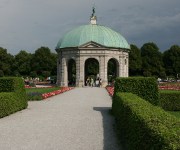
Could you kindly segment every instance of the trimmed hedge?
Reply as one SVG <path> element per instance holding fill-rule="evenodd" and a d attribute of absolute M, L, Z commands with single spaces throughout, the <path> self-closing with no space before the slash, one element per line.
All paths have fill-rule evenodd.
<path fill-rule="evenodd" d="M 180 150 L 180 120 L 166 112 L 159 107 L 153 105 L 134 94 L 130 93 L 116 93 L 113 98 L 112 111 L 116 118 L 117 122 L 117 131 L 122 143 L 125 144 L 125 149 L 132 150 Z"/>
<path fill-rule="evenodd" d="M 28 103 L 27 102 L 26 91 L 25 93 L 24 83 L 22 79 L 20 78 L 8 77 L 10 78 L 0 78 L 0 118 L 1 118 L 8 115 L 20 110 L 27 108 Z"/>
<path fill-rule="evenodd" d="M 173 111 L 180 111 L 180 92 L 178 91 L 170 91 L 166 90 L 164 91 L 160 91 L 160 105 L 164 110 Z"/>
<path fill-rule="evenodd" d="M 124 78 L 120 77 L 122 78 L 117 78 L 115 82 L 115 88 L 114 93 L 119 92 L 129 92 L 137 95 L 143 99 L 144 99 L 154 105 L 158 105 L 159 103 L 159 98 L 158 87 L 156 79 L 151 77 L 132 77 Z"/>

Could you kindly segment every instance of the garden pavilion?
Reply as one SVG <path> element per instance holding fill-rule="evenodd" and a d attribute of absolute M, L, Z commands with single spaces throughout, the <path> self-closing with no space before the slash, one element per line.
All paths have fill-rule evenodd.
<path fill-rule="evenodd" d="M 124 37 L 119 33 L 107 27 L 97 24 L 97 18 L 95 15 L 95 10 L 93 7 L 93 12 L 90 18 L 90 24 L 80 26 L 70 31 L 63 36 L 59 41 L 56 47 L 56 50 L 58 54 L 57 69 L 57 84 L 60 86 L 69 86 L 74 85 L 80 87 L 86 86 L 86 81 L 88 77 L 95 78 L 100 78 L 102 81 L 102 86 L 104 87 L 108 85 L 108 81 L 112 81 L 113 77 L 128 77 L 129 68 L 128 63 L 129 65 L 129 53 L 130 47 L 128 43 Z"/>

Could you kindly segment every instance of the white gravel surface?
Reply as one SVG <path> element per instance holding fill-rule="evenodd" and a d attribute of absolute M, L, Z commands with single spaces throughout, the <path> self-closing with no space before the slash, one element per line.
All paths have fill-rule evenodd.
<path fill-rule="evenodd" d="M 16 113 L 1 119 L 0 120 L 0 150 L 119 150 L 120 146 L 117 143 L 115 134 L 113 129 L 114 119 L 109 113 L 111 107 L 112 101 L 108 94 L 104 88 L 86 88 L 76 88 L 72 90 L 62 94 L 47 99 L 43 101 L 29 102 L 29 105 L 27 109 Z"/>

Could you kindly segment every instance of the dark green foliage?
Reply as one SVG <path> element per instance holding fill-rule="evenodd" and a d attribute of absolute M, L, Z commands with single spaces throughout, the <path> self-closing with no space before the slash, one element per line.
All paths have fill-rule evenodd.
<path fill-rule="evenodd" d="M 176 45 L 173 46 L 168 50 L 164 52 L 163 57 L 164 67 L 165 65 L 167 75 L 170 76 L 176 76 L 174 77 L 178 76 L 176 75 L 180 73 L 180 46 Z"/>
<path fill-rule="evenodd" d="M 0 118 L 1 118 L 17 111 L 27 108 L 27 99 L 25 91 L 24 84 L 23 80 L 20 78 L 0 78 Z"/>
<path fill-rule="evenodd" d="M 14 87 L 12 86 L 14 81 L 12 79 L 8 78 L 0 78 L 0 93 L 3 92 L 14 92 Z"/>
<path fill-rule="evenodd" d="M 163 66 L 162 55 L 160 51 L 159 53 L 159 49 L 155 43 L 146 43 L 142 46 L 141 51 L 142 63 L 142 67 L 143 75 L 146 76 L 150 76 L 163 77 L 163 79 L 166 75 L 165 74 L 165 70 Z"/>
<path fill-rule="evenodd" d="M 13 73 L 14 60 L 14 56 L 8 53 L 7 54 L 7 50 L 1 47 L 0 48 L 0 71 L 1 69 L 3 73 L 3 77 L 4 75 L 8 76 L 6 75 L 12 75 Z"/>
<path fill-rule="evenodd" d="M 4 75 L 4 74 L 3 70 L 0 70 L 0 77 L 3 77 Z"/>
<path fill-rule="evenodd" d="M 130 92 L 136 94 L 142 98 L 148 101 L 154 105 L 158 105 L 159 100 L 158 87 L 157 83 L 155 78 L 147 77 L 131 77 L 127 78 L 117 78 L 115 82 L 115 93 L 118 92 Z"/>
<path fill-rule="evenodd" d="M 180 111 L 168 111 L 169 114 L 170 112 L 170 114 L 175 116 L 176 117 L 180 119 Z"/>
<path fill-rule="evenodd" d="M 31 71 L 33 71 L 37 73 L 37 75 L 43 75 L 44 70 L 45 71 L 47 71 L 52 75 L 56 75 L 57 65 L 57 55 L 52 53 L 51 52 L 49 48 L 47 47 L 42 47 L 38 48 L 32 56 L 31 65 Z"/>
<path fill-rule="evenodd" d="M 142 64 L 141 53 L 140 49 L 135 45 L 131 45 L 131 49 L 129 55 L 129 70 L 130 76 L 134 76 L 141 75 Z"/>
<path fill-rule="evenodd" d="M 15 56 L 15 67 L 17 71 L 18 72 L 20 73 L 18 74 L 25 75 L 29 75 L 31 70 L 31 64 L 32 54 L 26 52 L 26 51 L 23 50 L 21 51 L 16 55 Z"/>
<path fill-rule="evenodd" d="M 166 112 L 159 107 L 153 105 L 134 94 L 130 93 L 118 93 L 116 92 L 113 98 L 112 110 L 117 120 L 116 125 L 118 134 L 120 137 L 121 141 L 125 144 L 125 148 L 129 150 L 180 150 L 180 120 Z"/>
<path fill-rule="evenodd" d="M 180 92 L 178 91 L 161 91 L 160 94 L 160 105 L 164 110 L 173 111 L 180 111 Z"/>

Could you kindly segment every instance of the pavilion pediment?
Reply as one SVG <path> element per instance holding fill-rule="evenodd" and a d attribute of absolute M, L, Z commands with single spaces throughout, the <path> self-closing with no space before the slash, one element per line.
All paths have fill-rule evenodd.
<path fill-rule="evenodd" d="M 102 48 L 103 46 L 95 42 L 91 42 L 93 41 L 86 43 L 78 47 L 83 48 Z"/>

